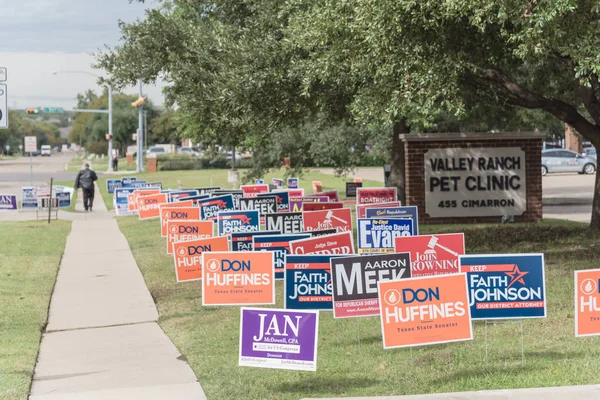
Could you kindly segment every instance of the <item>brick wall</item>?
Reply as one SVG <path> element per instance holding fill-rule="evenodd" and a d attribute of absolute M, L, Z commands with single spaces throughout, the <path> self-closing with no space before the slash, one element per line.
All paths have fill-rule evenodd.
<path fill-rule="evenodd" d="M 539 221 L 542 217 L 542 192 L 541 163 L 542 135 L 537 133 L 503 133 L 499 134 L 445 134 L 401 135 L 405 147 L 406 189 L 407 205 L 415 205 L 419 207 L 419 222 L 427 224 L 438 223 L 500 222 L 501 216 L 483 217 L 431 217 L 426 214 L 425 199 L 425 183 L 424 156 L 429 149 L 449 148 L 479 148 L 518 147 L 525 152 L 526 193 L 527 203 L 525 212 L 520 216 L 515 216 L 515 222 L 530 222 Z"/>

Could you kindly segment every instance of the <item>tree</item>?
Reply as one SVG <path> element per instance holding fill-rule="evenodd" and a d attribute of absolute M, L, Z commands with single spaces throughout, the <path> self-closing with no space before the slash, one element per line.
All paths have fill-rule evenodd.
<path fill-rule="evenodd" d="M 195 129 L 203 139 L 224 144 L 250 143 L 254 145 L 268 144 L 273 133 L 288 128 L 295 129 L 320 115 L 331 123 L 343 121 L 359 126 L 391 127 L 391 156 L 393 177 L 397 187 L 403 188 L 403 148 L 397 134 L 417 130 L 435 130 L 440 121 L 468 120 L 483 130 L 490 130 L 489 115 L 500 128 L 511 124 L 502 115 L 524 115 L 519 109 L 539 110 L 569 124 L 596 146 L 600 145 L 599 60 L 597 54 L 598 42 L 599 8 L 593 0 L 550 0 L 545 2 L 514 0 L 451 0 L 447 1 L 381 0 L 314 1 L 236 0 L 206 1 L 199 0 L 191 2 L 164 2 L 164 9 L 148 12 L 144 21 L 121 25 L 123 45 L 98 55 L 98 65 L 108 70 L 117 82 L 130 84 L 140 77 L 149 82 L 161 76 L 171 84 L 166 93 L 168 100 L 179 105 L 185 129 Z M 592 226 L 600 229 L 600 195 L 594 198 Z M 596 193 L 600 192 L 600 178 L 597 174 Z M 532 123 L 531 119 L 523 118 L 524 126 Z"/>
<path fill-rule="evenodd" d="M 177 125 L 175 118 L 175 111 L 170 110 L 160 114 L 151 120 L 150 123 L 149 135 L 148 140 L 152 142 L 163 143 L 168 143 L 175 144 L 178 138 Z"/>

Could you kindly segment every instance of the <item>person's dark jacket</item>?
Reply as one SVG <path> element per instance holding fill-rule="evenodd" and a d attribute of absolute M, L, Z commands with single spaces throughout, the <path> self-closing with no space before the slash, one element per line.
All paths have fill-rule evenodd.
<path fill-rule="evenodd" d="M 96 174 L 93 170 L 87 169 L 80 170 L 75 180 L 75 189 L 81 188 L 86 189 L 90 189 L 94 188 L 94 182 L 98 179 Z"/>

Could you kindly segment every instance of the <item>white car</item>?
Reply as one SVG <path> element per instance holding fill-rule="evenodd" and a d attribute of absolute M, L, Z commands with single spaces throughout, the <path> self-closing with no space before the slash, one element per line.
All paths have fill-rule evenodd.
<path fill-rule="evenodd" d="M 49 145 L 42 145 L 41 148 L 41 156 L 51 156 L 51 146 Z"/>
<path fill-rule="evenodd" d="M 199 152 L 190 147 L 182 147 L 178 149 L 178 153 L 181 154 L 188 154 L 188 155 L 196 157 L 201 155 Z"/>
<path fill-rule="evenodd" d="M 147 151 L 147 155 L 151 155 L 166 154 L 165 148 L 156 146 L 154 147 L 150 147 Z"/>

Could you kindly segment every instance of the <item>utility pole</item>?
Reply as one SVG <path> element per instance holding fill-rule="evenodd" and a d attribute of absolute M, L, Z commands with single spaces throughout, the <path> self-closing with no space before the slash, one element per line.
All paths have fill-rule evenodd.
<path fill-rule="evenodd" d="M 144 131 L 145 129 L 144 136 L 144 148 L 146 151 L 147 147 L 148 130 L 147 117 L 147 111 L 144 111 Z"/>
<path fill-rule="evenodd" d="M 143 114 L 143 100 L 142 101 L 139 105 L 138 114 L 138 122 L 139 128 L 138 126 L 137 147 L 137 172 L 144 172 L 143 161 L 143 143 L 144 133 L 143 129 L 144 125 Z M 143 99 L 143 93 L 142 81 L 139 79 L 139 98 Z"/>
<path fill-rule="evenodd" d="M 112 100 L 112 85 L 108 83 L 108 120 L 109 118 L 108 125 L 109 130 L 108 151 L 108 171 L 113 171 L 112 157 L 113 149 L 113 123 Z"/>

